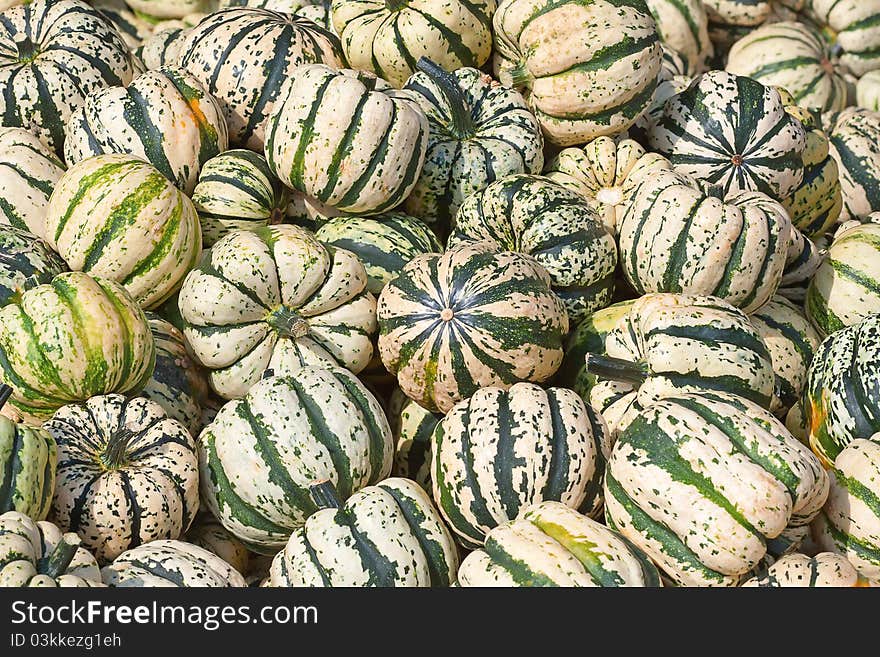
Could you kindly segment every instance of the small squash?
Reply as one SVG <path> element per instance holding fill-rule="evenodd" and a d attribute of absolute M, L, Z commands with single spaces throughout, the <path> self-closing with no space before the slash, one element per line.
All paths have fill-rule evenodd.
<path fill-rule="evenodd" d="M 50 282 L 56 275 L 67 271 L 67 265 L 51 248 L 47 243 L 29 232 L 9 226 L 0 226 L 0 307 L 19 301 L 23 293 L 36 286 Z"/>
<path fill-rule="evenodd" d="M 226 530 L 216 518 L 208 512 L 200 512 L 195 519 L 183 538 L 186 542 L 203 548 L 218 556 L 243 575 L 249 572 L 250 566 L 250 553 L 239 540 Z"/>
<path fill-rule="evenodd" d="M 397 476 L 413 480 L 427 491 L 431 491 L 431 438 L 437 424 L 444 416 L 427 410 L 405 395 L 398 387 L 392 391 L 389 402 L 387 416 L 395 444 L 394 462 L 392 473 Z"/>
<path fill-rule="evenodd" d="M 823 124 L 829 136 L 830 155 L 836 160 L 839 170 L 839 177 L 843 199 L 843 206 L 840 216 L 841 222 L 867 216 L 874 212 L 880 211 L 880 190 L 876 183 L 880 176 L 880 149 L 876 148 L 880 140 L 880 113 L 857 107 L 850 107 L 837 114 L 830 113 L 823 116 Z"/>
<path fill-rule="evenodd" d="M 22 128 L 3 126 L 0 130 L 0 186 L 3 190 L 3 198 L 0 202 L 0 224 L 8 224 L 15 228 L 33 233 L 42 229 L 44 217 L 52 191 L 64 172 L 64 167 L 53 151 L 43 144 L 35 134 Z"/>
<path fill-rule="evenodd" d="M 787 587 L 851 587 L 866 586 L 866 581 L 844 556 L 830 552 L 824 552 L 812 557 L 802 554 L 793 554 L 785 555 L 761 573 L 743 583 L 742 587 L 782 588 Z"/>
<path fill-rule="evenodd" d="M 688 67 L 695 72 L 702 72 L 713 50 L 708 31 L 708 17 L 704 2 L 700 0 L 646 0 L 647 6 L 655 20 L 659 36 L 665 47 L 679 53 L 687 62 Z"/>
<path fill-rule="evenodd" d="M 101 570 L 102 579 L 109 587 L 139 587 L 224 588 L 247 586 L 244 578 L 235 568 L 213 553 L 199 546 L 177 540 L 161 539 L 125 551 Z"/>

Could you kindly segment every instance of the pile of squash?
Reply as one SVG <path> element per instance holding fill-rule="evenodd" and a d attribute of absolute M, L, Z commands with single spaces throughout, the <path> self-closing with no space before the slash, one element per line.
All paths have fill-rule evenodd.
<path fill-rule="evenodd" d="M 880 0 L 333 0 L 310 4 L 297 0 L 0 0 L 0 586 L 880 586 Z"/>

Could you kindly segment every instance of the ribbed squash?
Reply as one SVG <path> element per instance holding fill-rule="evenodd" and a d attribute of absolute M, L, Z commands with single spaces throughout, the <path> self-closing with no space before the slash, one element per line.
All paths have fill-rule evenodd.
<path fill-rule="evenodd" d="M 80 545 L 80 540 L 74 533 L 64 533 L 53 523 L 42 521 L 36 522 L 27 516 L 16 511 L 10 511 L 0 515 L 0 588 L 17 587 L 42 587 L 47 588 L 64 587 L 103 587 L 100 570 L 94 556 Z"/>
<path fill-rule="evenodd" d="M 36 0 L 4 10 L 0 22 L 0 94 L 2 98 L 3 126 L 8 127 L 24 127 L 34 132 L 49 148 L 62 154 L 66 121 L 92 91 L 110 86 L 128 84 L 135 75 L 135 67 L 127 46 L 112 24 L 90 5 L 79 0 Z"/>
<path fill-rule="evenodd" d="M 54 276 L 67 270 L 67 264 L 44 241 L 26 231 L 7 226 L 0 225 L 0 307 L 19 301 L 23 293 L 36 286 L 50 282 Z"/>
<path fill-rule="evenodd" d="M 425 163 L 417 182 L 404 205 L 408 212 L 430 223 L 437 223 L 445 232 L 463 200 L 504 176 L 517 173 L 540 173 L 544 161 L 542 132 L 520 93 L 501 85 L 487 75 L 474 68 L 461 68 L 449 74 L 432 62 L 423 60 L 403 88 L 412 93 L 428 118 L 429 132 Z"/>
<path fill-rule="evenodd" d="M 247 586 L 244 578 L 234 567 L 206 549 L 183 541 L 166 539 L 154 541 L 126 551 L 101 570 L 102 579 L 109 587 L 139 587 L 222 588 Z"/>
<path fill-rule="evenodd" d="M 694 73 L 702 72 L 706 66 L 707 62 L 713 51 L 708 32 L 708 18 L 705 6 L 702 0 L 646 0 L 647 6 L 655 20 L 659 37 L 665 45 L 685 58 Z"/>
<path fill-rule="evenodd" d="M 458 246 L 441 255 L 432 254 L 417 256 L 383 290 L 379 298 L 377 312 L 380 334 L 378 346 L 383 364 L 395 376 L 403 392 L 426 408 L 445 412 L 480 388 L 487 386 L 509 387 L 519 381 L 545 381 L 553 375 L 562 360 L 562 337 L 568 332 L 568 320 L 564 305 L 551 290 L 549 274 L 532 258 L 516 253 L 497 250 L 491 243 L 477 242 Z"/>
<path fill-rule="evenodd" d="M 135 11 L 152 19 L 169 19 L 182 18 L 194 12 L 202 10 L 207 4 L 205 0 L 125 0 L 126 4 Z"/>
<path fill-rule="evenodd" d="M 317 480 L 330 480 L 343 501 L 362 488 L 387 478 L 391 470 L 393 446 L 390 429 L 379 402 L 352 374 L 340 368 L 331 370 L 304 367 L 290 376 L 272 376 L 257 382 L 243 399 L 227 403 L 200 435 L 200 450 L 202 493 L 204 502 L 225 527 L 252 550 L 273 555 L 318 507 L 309 494 L 309 486 Z"/>
<path fill-rule="evenodd" d="M 44 231 L 41 235 L 65 260 L 73 270 L 85 272 L 117 281 L 145 308 L 155 308 L 176 290 L 201 253 L 201 234 L 198 216 L 192 202 L 153 166 L 133 155 L 106 154 L 84 160 L 67 171 L 53 191 L 46 214 Z"/>
<path fill-rule="evenodd" d="M 338 71 L 321 64 L 299 66 L 284 86 L 267 124 L 265 152 L 270 167 L 282 182 L 314 199 L 330 213 L 377 214 L 394 208 L 406 198 L 416 183 L 425 158 L 429 128 L 426 116 L 410 94 L 392 89 L 386 82 L 366 72 L 347 69 Z"/>
<path fill-rule="evenodd" d="M 0 378 L 15 390 L 9 402 L 25 416 L 46 420 L 62 405 L 110 392 L 130 393 L 142 389 L 154 369 L 155 348 L 145 316 L 130 295 L 117 283 L 78 272 L 59 274 L 48 284 L 38 286 L 24 293 L 19 302 L 10 304 L 0 310 Z"/>
<path fill-rule="evenodd" d="M 789 216 L 784 207 L 763 193 L 751 191 L 735 192 L 724 196 L 718 187 L 707 186 L 677 171 L 661 170 L 645 177 L 628 199 L 618 227 L 620 256 L 623 272 L 633 288 L 641 294 L 653 292 L 675 292 L 716 296 L 748 312 L 759 308 L 773 295 L 780 283 L 788 254 L 792 230 Z"/>
<path fill-rule="evenodd" d="M 661 587 L 660 574 L 644 552 L 618 533 L 558 502 L 547 501 L 526 507 L 519 517 L 490 531 L 484 545 L 463 560 L 458 573 L 458 585 L 462 587 Z"/>
<path fill-rule="evenodd" d="M 824 258 L 827 239 L 823 236 L 816 242 L 806 237 L 799 231 L 795 230 L 792 234 L 793 238 L 790 244 L 785 267 L 777 294 L 801 306 L 803 305 L 808 287 L 813 276 L 821 265 Z"/>
<path fill-rule="evenodd" d="M 703 0 L 710 22 L 727 26 L 743 26 L 747 27 L 760 25 L 768 18 L 772 10 L 772 0 Z"/>
<path fill-rule="evenodd" d="M 850 587 L 865 586 L 866 582 L 844 556 L 829 552 L 824 552 L 812 557 L 802 554 L 792 554 L 784 556 L 760 574 L 742 583 L 743 587 L 781 588 L 790 587 Z"/>
<path fill-rule="evenodd" d="M 282 84 L 302 63 L 323 62 L 335 67 L 342 67 L 344 62 L 339 41 L 334 35 L 308 19 L 258 8 L 236 7 L 213 12 L 188 33 L 180 47 L 180 65 L 202 82 L 207 92 L 217 99 L 224 111 L 231 144 L 262 151 L 266 120 L 278 99 Z"/>
<path fill-rule="evenodd" d="M 195 441 L 181 423 L 168 417 L 160 405 L 142 397 L 128 399 L 119 394 L 94 396 L 85 403 L 63 406 L 44 426 L 57 442 L 59 459 L 52 513 L 56 522 L 67 530 L 77 533 L 102 564 L 110 561 L 126 550 L 157 539 L 178 538 L 187 530 L 199 508 L 199 472 Z"/>
<path fill-rule="evenodd" d="M 628 135 L 647 148 L 651 148 L 649 135 L 655 130 L 658 123 L 664 116 L 665 104 L 671 98 L 684 91 L 689 87 L 693 80 L 692 74 L 681 74 L 666 67 L 671 60 L 665 56 L 671 51 L 664 48 L 664 58 L 657 87 L 647 108 L 636 120 L 629 130 Z"/>
<path fill-rule="evenodd" d="M 564 302 L 571 323 L 575 323 L 591 312 L 607 305 L 613 292 L 613 277 L 617 262 L 617 251 L 613 237 L 605 228 L 596 210 L 579 194 L 542 176 L 516 174 L 499 180 L 466 199 L 456 215 L 455 227 L 447 242 L 449 249 L 459 244 L 483 241 L 492 242 L 501 249 L 519 252 L 533 257 L 550 275 L 552 291 Z"/>
<path fill-rule="evenodd" d="M 840 217 L 841 221 L 863 217 L 880 210 L 880 187 L 876 182 L 880 177 L 880 113 L 860 108 L 851 107 L 838 114 L 827 115 L 822 118 L 829 136 L 831 156 L 836 160 L 839 168 L 839 176 L 843 199 L 843 206 Z"/>
<path fill-rule="evenodd" d="M 612 135 L 627 129 L 648 106 L 656 86 L 662 55 L 656 24 L 643 0 L 596 0 L 592 2 L 545 0 L 503 0 L 493 18 L 493 29 L 495 38 L 494 71 L 502 83 L 522 90 L 550 142 L 562 146 L 581 144 L 603 135 Z"/>
<path fill-rule="evenodd" d="M 293 12 L 299 16 L 313 21 L 329 31 L 338 37 L 338 33 L 332 21 L 332 0 L 322 0 L 314 4 L 304 4 Z M 298 0 L 292 0 L 291 4 L 298 3 Z M 266 4 L 272 4 L 271 2 Z"/>
<path fill-rule="evenodd" d="M 395 388 L 391 394 L 388 406 L 387 416 L 395 445 L 394 454 L 393 475 L 413 480 L 429 492 L 431 491 L 431 437 L 436 426 L 443 416 L 427 410 L 405 395 L 399 388 Z"/>
<path fill-rule="evenodd" d="M 303 366 L 344 367 L 358 373 L 368 364 L 373 352 L 371 337 L 376 331 L 376 299 L 366 290 L 367 278 L 363 264 L 349 251 L 324 246 L 308 231 L 291 224 L 231 232 L 219 241 L 187 276 L 180 291 L 179 306 L 184 323 L 184 333 L 197 360 L 208 369 L 211 388 L 227 399 L 240 398 L 269 368 L 279 375 L 293 372 Z"/>
<path fill-rule="evenodd" d="M 319 509 L 307 519 L 304 526 L 294 531 L 286 545 L 274 558 L 266 585 L 272 587 L 441 587 L 454 583 L 459 561 L 456 545 L 427 493 L 410 479 L 390 478 L 355 493 L 343 503 L 328 482 L 312 485 L 311 493 Z"/>
<path fill-rule="evenodd" d="M 867 73 L 860 77 L 856 85 L 856 106 L 876 112 L 880 110 L 880 70 L 875 70 Z"/>
<path fill-rule="evenodd" d="M 815 455 L 789 435 L 782 424 L 768 411 L 740 397 L 718 393 L 676 395 L 643 409 L 617 438 L 605 475 L 605 502 L 607 523 L 642 548 L 669 577 L 680 585 L 733 586 L 765 556 L 768 541 L 780 535 L 788 526 L 806 526 L 819 512 L 828 494 L 829 479 Z"/>
<path fill-rule="evenodd" d="M 155 32 L 134 50 L 134 55 L 138 57 L 147 71 L 158 69 L 167 66 L 174 66 L 178 64 L 181 54 L 181 48 L 185 38 L 192 28 L 178 27 L 171 27 Z"/>
<path fill-rule="evenodd" d="M 72 165 L 91 157 L 107 153 L 121 153 L 133 155 L 149 162 L 167 178 L 187 194 L 192 194 L 201 168 L 207 160 L 226 150 L 228 146 L 227 128 L 220 106 L 203 88 L 199 81 L 181 69 L 163 68 L 137 76 L 127 87 L 113 87 L 91 93 L 67 121 L 64 151 L 66 163 Z"/>
<path fill-rule="evenodd" d="M 400 88 L 413 72 L 420 57 L 427 57 L 442 67 L 451 70 L 467 67 L 480 67 L 487 61 L 492 50 L 491 20 L 497 4 L 495 0 L 334 0 L 332 4 L 332 21 L 341 41 L 346 58 L 352 68 L 370 71 Z"/>
<path fill-rule="evenodd" d="M 805 13 L 818 23 L 833 38 L 836 48 L 840 51 L 839 58 L 841 63 L 858 76 L 880 67 L 880 15 L 877 4 L 872 0 L 805 0 Z"/>
<path fill-rule="evenodd" d="M 0 131 L 0 188 L 4 189 L 0 203 L 0 224 L 8 224 L 16 228 L 32 232 L 41 230 L 49 198 L 56 184 L 64 172 L 64 167 L 58 158 L 31 132 L 22 128 L 2 127 Z"/>
<path fill-rule="evenodd" d="M 98 12 L 114 26 L 130 50 L 135 51 L 142 42 L 150 37 L 155 25 L 145 17 L 130 10 L 125 2 L 118 0 L 99 0 L 90 3 Z M 19 0 L 12 0 L 12 4 L 19 4 Z"/>
<path fill-rule="evenodd" d="M 244 576 L 249 570 L 250 553 L 239 540 L 226 530 L 218 520 L 210 512 L 200 512 L 195 519 L 184 537 L 186 542 L 205 549 L 221 558 Z"/>

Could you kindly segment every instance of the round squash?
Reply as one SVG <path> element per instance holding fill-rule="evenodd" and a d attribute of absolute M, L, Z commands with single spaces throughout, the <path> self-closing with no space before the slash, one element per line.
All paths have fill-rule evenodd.
<path fill-rule="evenodd" d="M 431 492 L 431 438 L 437 424 L 443 416 L 427 410 L 408 397 L 398 388 L 394 388 L 389 399 L 387 416 L 395 445 L 393 475 L 413 480 L 427 491 Z"/>
<path fill-rule="evenodd" d="M 705 6 L 702 0 L 646 0 L 646 4 L 656 23 L 659 36 L 664 45 L 678 53 L 686 60 L 689 68 L 695 73 L 702 72 L 705 68 L 713 49 L 708 32 L 708 18 Z"/>
<path fill-rule="evenodd" d="M 0 225 L 0 307 L 20 301 L 22 294 L 33 287 L 50 282 L 58 274 L 67 271 L 67 265 L 44 241 L 26 231 L 7 226 Z"/>
<path fill-rule="evenodd" d="M 568 332 L 568 320 L 564 305 L 551 290 L 549 274 L 532 258 L 517 253 L 501 251 L 487 241 L 460 245 L 441 254 L 418 255 L 383 290 L 379 298 L 377 312 L 380 334 L 378 345 L 383 365 L 394 375 L 405 394 L 429 410 L 445 412 L 480 388 L 487 386 L 509 387 L 519 381 L 545 381 L 553 375 L 562 360 L 562 337 Z"/>
<path fill-rule="evenodd" d="M 818 23 L 833 40 L 838 51 L 840 62 L 856 75 L 860 76 L 872 70 L 880 69 L 880 32 L 877 28 L 878 6 L 874 0 L 807 0 L 805 9 L 808 16 Z"/>
<path fill-rule="evenodd" d="M 856 106 L 876 112 L 880 110 L 880 70 L 875 70 L 867 73 L 860 77 L 856 85 Z"/>
<path fill-rule="evenodd" d="M 51 193 L 64 171 L 64 167 L 52 151 L 45 146 L 35 134 L 22 128 L 2 127 L 0 131 L 0 186 L 3 190 L 3 197 L 0 201 L 0 224 L 8 224 L 16 228 L 33 232 L 41 229 Z"/>
<path fill-rule="evenodd" d="M 70 531 L 76 532 L 102 563 L 109 562 L 126 550 L 157 539 L 178 538 L 187 530 L 199 508 L 198 460 L 195 441 L 182 424 L 168 416 L 159 404 L 142 397 L 128 399 L 119 394 L 94 396 L 84 403 L 63 406 L 44 426 L 57 442 L 59 459 L 52 512 L 56 522 Z"/>
<path fill-rule="evenodd" d="M 463 559 L 458 572 L 458 585 L 462 587 L 661 587 L 660 573 L 644 552 L 620 534 L 558 502 L 547 501 L 526 507 L 518 518 L 491 530 L 483 546 Z"/>
<path fill-rule="evenodd" d="M 156 587 L 211 588 L 245 587 L 246 583 L 243 576 L 232 566 L 216 555 L 201 547 L 183 541 L 162 539 L 126 551 L 101 570 L 102 579 L 109 587 Z"/>
<path fill-rule="evenodd" d="M 200 512 L 195 519 L 184 537 L 186 542 L 205 549 L 218 556 L 244 576 L 249 570 L 250 553 L 239 540 L 229 533 L 215 517 L 208 512 Z"/>
<path fill-rule="evenodd" d="M 376 331 L 376 300 L 366 289 L 367 277 L 362 263 L 349 251 L 324 246 L 308 231 L 291 224 L 230 232 L 216 244 L 187 276 L 180 291 L 179 306 L 184 323 L 184 333 L 197 360 L 208 369 L 211 387 L 225 399 L 240 398 L 269 368 L 279 375 L 293 372 L 303 365 L 343 366 L 357 373 L 367 367 L 373 352 L 371 337 Z"/>
<path fill-rule="evenodd" d="M 742 583 L 743 587 L 780 588 L 787 587 L 848 587 L 865 586 L 865 581 L 847 559 L 840 555 L 830 552 L 824 552 L 812 557 L 802 554 L 793 554 L 785 555 L 760 574 Z"/>
<path fill-rule="evenodd" d="M 44 420 L 63 405 L 110 392 L 128 393 L 140 390 L 149 379 L 154 367 L 156 351 L 144 313 L 123 288 L 114 282 L 77 272 L 59 274 L 48 284 L 38 286 L 24 293 L 20 301 L 0 308 L 0 378 L 14 390 L 10 403 L 26 416 Z"/>
<path fill-rule="evenodd" d="M 875 183 L 880 177 L 880 150 L 877 146 L 880 141 L 880 113 L 861 108 L 851 107 L 838 114 L 831 114 L 823 116 L 823 122 L 829 135 L 830 154 L 836 160 L 839 170 L 839 178 L 843 199 L 840 221 L 855 219 L 880 211 L 880 187 Z"/>
<path fill-rule="evenodd" d="M 266 586 L 274 587 L 446 587 L 454 581 L 459 562 L 456 545 L 427 493 L 410 479 L 390 478 L 362 489 L 342 503 L 329 481 L 316 484 L 309 488 L 319 509 L 307 519 L 303 527 L 295 530 L 284 548 L 274 557 Z"/>

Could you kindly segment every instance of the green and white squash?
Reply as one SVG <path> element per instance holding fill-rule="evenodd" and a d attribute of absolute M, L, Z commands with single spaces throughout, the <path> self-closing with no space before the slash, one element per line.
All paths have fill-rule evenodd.
<path fill-rule="evenodd" d="M 205 9 L 206 0 L 125 0 L 126 4 L 136 12 L 151 19 L 171 19 L 182 18 L 188 15 Z"/>
<path fill-rule="evenodd" d="M 154 24 L 145 17 L 131 11 L 126 3 L 110 0 L 101 0 L 89 3 L 106 19 L 114 26 L 130 50 L 135 51 L 144 40 L 148 39 L 153 32 Z"/>
<path fill-rule="evenodd" d="M 146 71 L 156 70 L 167 66 L 176 66 L 179 62 L 181 55 L 181 47 L 186 37 L 192 28 L 178 27 L 170 27 L 155 32 L 133 51 L 143 64 Z"/>
<path fill-rule="evenodd" d="M 811 447 L 824 463 L 830 466 L 841 451 L 855 439 L 868 439 L 880 430 L 880 395 L 876 393 L 880 380 L 880 315 L 873 315 L 858 324 L 843 329 L 827 337 L 817 349 L 810 366 L 802 401 L 807 433 Z"/>
<path fill-rule="evenodd" d="M 50 282 L 55 275 L 67 271 L 67 265 L 44 241 L 26 231 L 9 226 L 0 226 L 0 307 L 20 301 L 22 294 L 33 287 Z"/>
<path fill-rule="evenodd" d="M 827 241 L 824 236 L 820 237 L 818 243 L 806 237 L 799 230 L 794 230 L 792 234 L 793 238 L 790 244 L 786 264 L 777 294 L 803 307 L 808 287 L 815 273 L 821 265 L 826 253 L 824 246 Z"/>
<path fill-rule="evenodd" d="M 169 417 L 159 404 L 142 397 L 127 398 L 117 394 L 94 396 L 84 403 L 63 406 L 44 426 L 58 444 L 58 470 L 52 511 L 54 520 L 61 526 L 78 534 L 100 562 L 107 563 L 126 550 L 157 539 L 178 538 L 187 530 L 199 508 L 199 472 L 195 441 L 181 423 Z"/>
<path fill-rule="evenodd" d="M 224 111 L 231 144 L 262 152 L 266 122 L 278 99 L 284 81 L 301 65 L 321 61 L 333 67 L 342 67 L 344 63 L 340 43 L 334 35 L 308 19 L 258 8 L 234 7 L 212 13 L 189 31 L 180 47 L 180 65 L 203 83 L 207 92 L 219 102 Z"/>
<path fill-rule="evenodd" d="M 80 539 L 74 533 L 64 533 L 54 524 L 44 521 L 35 521 L 24 514 L 13 510 L 0 515 L 0 588 L 17 587 L 103 587 L 100 569 L 93 555 L 80 546 Z"/>
<path fill-rule="evenodd" d="M 126 87 L 112 87 L 94 92 L 86 98 L 83 105 L 73 112 L 66 125 L 65 160 L 71 166 L 88 158 L 107 153 L 121 153 L 133 155 L 150 163 L 186 194 L 191 195 L 204 162 L 229 148 L 226 124 L 219 104 L 205 92 L 200 82 L 185 71 L 173 68 L 162 68 L 139 75 Z"/>
<path fill-rule="evenodd" d="M 774 293 L 780 284 L 788 254 L 792 231 L 790 219 L 784 207 L 763 193 L 754 191 L 736 192 L 723 196 L 719 188 L 705 185 L 687 175 L 671 170 L 659 170 L 644 178 L 628 199 L 618 226 L 621 265 L 627 280 L 638 293 L 669 292 L 717 296 L 749 313 L 762 306 Z"/>
<path fill-rule="evenodd" d="M 0 89 L 4 127 L 24 127 L 34 132 L 43 143 L 58 154 L 62 154 L 66 121 L 92 91 L 113 85 L 127 85 L 136 73 L 134 61 L 124 40 L 110 22 L 95 9 L 81 0 L 35 0 L 5 10 L 0 21 Z"/>
<path fill-rule="evenodd" d="M 880 110 L 880 70 L 869 71 L 859 78 L 856 87 L 856 106 L 876 112 Z"/>
<path fill-rule="evenodd" d="M 862 576 L 880 585 L 880 443 L 876 435 L 870 440 L 855 440 L 836 456 L 831 472 L 831 489 L 825 506 L 812 527 L 814 537 L 821 549 L 844 555 Z"/>
<path fill-rule="evenodd" d="M 495 75 L 503 84 L 522 90 L 550 142 L 560 146 L 582 144 L 602 135 L 612 135 L 628 129 L 648 106 L 655 90 L 662 57 L 662 51 L 655 21 L 642 0 L 597 0 L 587 3 L 576 0 L 503 0 L 493 18 L 495 45 L 493 64 Z"/>
<path fill-rule="evenodd" d="M 14 390 L 10 403 L 25 416 L 43 420 L 49 418 L 60 406 L 110 392 L 130 393 L 141 389 L 149 379 L 154 367 L 155 355 L 154 343 L 143 311 L 121 286 L 111 281 L 79 272 L 59 274 L 48 284 L 38 286 L 24 293 L 19 301 L 0 308 L 0 378 Z"/>
<path fill-rule="evenodd" d="M 322 0 L 313 4 L 304 4 L 293 11 L 296 15 L 313 21 L 329 31 L 338 37 L 338 33 L 332 21 L 332 0 Z M 298 4 L 298 0 L 292 0 L 291 4 Z M 271 2 L 266 4 L 272 4 Z"/>
<path fill-rule="evenodd" d="M 850 587 L 865 586 L 865 581 L 847 559 L 840 555 L 830 552 L 824 552 L 812 557 L 802 554 L 793 554 L 785 555 L 760 574 L 742 583 L 743 587 L 782 588 L 787 587 Z"/>
<path fill-rule="evenodd" d="M 689 68 L 695 73 L 703 72 L 713 49 L 708 32 L 708 18 L 706 9 L 702 0 L 646 0 L 647 6 L 655 20 L 659 36 L 663 44 L 686 59 Z"/>
<path fill-rule="evenodd" d="M 406 396 L 398 387 L 391 392 L 387 415 L 395 445 L 392 473 L 397 476 L 413 480 L 427 491 L 431 492 L 431 438 L 437 424 L 443 416 L 427 410 Z"/>
<path fill-rule="evenodd" d="M 71 167 L 58 182 L 50 200 L 41 237 L 64 258 L 73 271 L 83 271 L 119 282 L 145 309 L 155 308 L 176 290 L 201 253 L 201 235 L 198 215 L 190 199 L 152 165 L 133 155 L 107 154 L 90 158 Z"/>
<path fill-rule="evenodd" d="M 244 576 L 249 570 L 250 553 L 239 540 L 226 530 L 216 518 L 208 512 L 200 512 L 195 519 L 184 537 L 186 542 L 203 548 L 218 556 Z"/>
<path fill-rule="evenodd" d="M 856 75 L 860 76 L 872 70 L 880 69 L 880 15 L 877 4 L 872 0 L 807 0 L 805 4 L 805 13 L 819 24 L 833 39 L 836 48 L 840 51 L 839 58 L 840 62 Z"/>
<path fill-rule="evenodd" d="M 643 409 L 617 438 L 605 475 L 605 503 L 607 523 L 642 548 L 665 573 L 679 585 L 733 586 L 765 557 L 768 542 L 790 527 L 807 525 L 820 510 L 828 494 L 829 479 L 817 458 L 805 446 L 795 440 L 769 411 L 743 398 L 721 393 L 675 395 Z"/>
<path fill-rule="evenodd" d="M 432 439 L 432 472 L 433 495 L 441 513 L 461 544 L 472 549 L 481 546 L 492 528 L 516 518 L 526 506 L 549 500 L 559 501 L 570 507 L 591 511 L 597 506 L 596 497 L 600 495 L 602 472 L 610 445 L 605 424 L 574 391 L 562 388 L 543 388 L 531 383 L 517 383 L 508 390 L 495 387 L 481 388 L 468 399 L 456 404 L 435 428 Z"/>
<path fill-rule="evenodd" d="M 270 168 L 286 185 L 311 197 L 334 213 L 377 214 L 393 209 L 406 199 L 416 183 L 425 159 L 429 128 L 426 116 L 411 94 L 392 89 L 386 82 L 363 71 L 335 70 L 322 63 L 298 67 L 283 86 L 267 125 L 265 151 Z"/>
<path fill-rule="evenodd" d="M 840 217 L 841 222 L 862 217 L 880 210 L 880 189 L 876 182 L 880 177 L 880 113 L 860 108 L 851 107 L 838 114 L 826 115 L 823 119 L 829 136 L 831 156 L 836 160 L 839 168 L 839 176 L 843 199 L 843 206 Z"/>
<path fill-rule="evenodd" d="M 64 166 L 51 150 L 46 147 L 35 134 L 22 128 L 10 127 L 0 127 L 0 187 L 4 190 L 0 205 L 0 224 L 8 224 L 15 228 L 32 232 L 40 230 L 51 193 L 64 171 Z"/>
<path fill-rule="evenodd" d="M 457 548 L 450 533 L 426 492 L 410 479 L 390 478 L 355 493 L 343 503 L 330 482 L 314 484 L 310 490 L 319 509 L 306 520 L 304 526 L 294 531 L 286 545 L 274 558 L 266 585 L 270 587 L 445 587 L 454 582 L 459 563 Z"/>
<path fill-rule="evenodd" d="M 550 179 L 583 195 L 598 213 L 607 230 L 614 236 L 617 232 L 617 226 L 626 206 L 626 201 L 645 175 L 651 175 L 662 169 L 671 168 L 671 163 L 664 157 L 655 153 L 649 153 L 637 142 L 630 139 L 601 136 L 580 148 L 565 148 L 547 166 L 544 173 Z"/>
<path fill-rule="evenodd" d="M 496 386 L 509 387 L 519 381 L 546 382 L 554 373 L 563 359 L 562 338 L 568 331 L 569 323 L 564 305 L 551 290 L 549 274 L 530 256 L 499 250 L 489 242 L 462 244 L 441 254 L 418 255 L 383 290 L 379 298 L 377 312 L 380 334 L 378 345 L 383 364 L 396 378 L 404 393 L 429 410 L 447 412 L 459 401 L 468 397 L 481 387 Z"/>
<path fill-rule="evenodd" d="M 367 278 L 363 264 L 349 251 L 324 246 L 308 231 L 291 224 L 230 232 L 216 244 L 187 276 L 180 291 L 179 306 L 184 323 L 184 334 L 197 360 L 208 369 L 211 387 L 221 396 L 228 399 L 241 398 L 268 368 L 280 375 L 294 372 L 302 366 L 345 367 L 356 373 L 364 369 L 370 361 L 373 351 L 371 337 L 376 333 L 376 299 L 366 290 Z"/>
<path fill-rule="evenodd" d="M 490 77 L 475 68 L 461 68 L 449 74 L 428 59 L 418 63 L 418 69 L 402 88 L 411 92 L 428 118 L 429 132 L 426 158 L 420 177 L 403 206 L 408 212 L 446 230 L 463 200 L 504 176 L 517 173 L 540 173 L 544 161 L 541 129 L 520 93 L 501 85 Z"/>
<path fill-rule="evenodd" d="M 379 402 L 351 373 L 340 368 L 330 369 L 304 367 L 289 376 L 270 376 L 256 383 L 243 399 L 227 403 L 200 435 L 200 452 L 202 495 L 204 502 L 225 527 L 249 548 L 260 553 L 273 554 L 283 547 L 294 530 L 302 526 L 318 507 L 309 494 L 309 486 L 317 480 L 330 480 L 343 501 L 362 488 L 387 478 L 391 471 L 393 448 L 391 432 Z"/>
<path fill-rule="evenodd" d="M 483 547 L 471 553 L 462 561 L 458 573 L 458 586 L 466 587 L 661 587 L 660 573 L 644 552 L 620 534 L 558 502 L 546 501 L 526 508 L 517 519 L 500 525 L 490 531 Z"/>
<path fill-rule="evenodd" d="M 636 120 L 629 130 L 628 135 L 646 147 L 650 148 L 650 140 L 649 135 L 655 130 L 658 123 L 664 116 L 665 104 L 669 99 L 686 90 L 695 78 L 690 74 L 673 73 L 666 65 L 671 60 L 665 56 L 669 49 L 664 49 L 664 65 L 661 69 L 657 87 L 647 108 Z"/>
<path fill-rule="evenodd" d="M 336 31 L 339 35 L 346 58 L 352 68 L 370 71 L 400 88 L 415 70 L 416 63 L 422 57 L 429 58 L 443 68 L 453 70 L 465 67 L 481 67 L 488 59 L 492 50 L 491 20 L 497 4 L 495 0 L 359 0 L 334 0 L 332 4 L 332 20 Z"/>
<path fill-rule="evenodd" d="M 728 26 L 756 26 L 762 23 L 771 15 L 773 0 L 703 0 L 710 22 Z"/>
<path fill-rule="evenodd" d="M 285 189 L 271 171 L 264 157 L 252 151 L 243 149 L 232 149 L 205 161 L 191 198 L 199 214 L 204 247 L 210 247 L 231 230 L 244 229 L 281 223 L 284 218 L 288 199 Z"/>
<path fill-rule="evenodd" d="M 579 194 L 545 177 L 526 174 L 515 174 L 496 181 L 483 190 L 467 198 L 459 209 L 447 246 L 451 248 L 458 244 L 482 241 L 494 243 L 501 249 L 519 252 L 531 256 L 550 274 L 552 291 L 564 302 L 571 323 L 576 323 L 588 314 L 609 304 L 613 293 L 614 273 L 617 263 L 617 250 L 613 236 L 606 230 L 597 211 Z"/>
<path fill-rule="evenodd" d="M 102 579 L 109 587 L 139 587 L 219 588 L 246 587 L 245 579 L 235 568 L 213 553 L 201 547 L 178 540 L 162 539 L 126 551 L 101 570 Z"/>
<path fill-rule="evenodd" d="M 689 87 L 666 102 L 662 117 L 648 136 L 653 149 L 669 158 L 675 168 L 680 172 L 720 187 L 724 195 L 747 191 L 759 191 L 780 202 L 790 196 L 803 181 L 803 155 L 806 145 L 806 135 L 803 126 L 786 112 L 782 98 L 777 90 L 749 78 L 714 69 L 698 77 Z"/>

